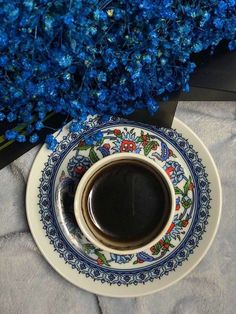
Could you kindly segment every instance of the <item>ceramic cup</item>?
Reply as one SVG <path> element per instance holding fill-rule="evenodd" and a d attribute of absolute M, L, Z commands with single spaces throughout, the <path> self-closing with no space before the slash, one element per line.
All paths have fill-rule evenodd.
<path fill-rule="evenodd" d="M 89 241 L 97 247 L 115 254 L 133 254 L 147 249 L 158 242 L 166 233 L 174 218 L 175 206 L 175 194 L 173 185 L 165 171 L 155 162 L 149 158 L 142 155 L 130 153 L 117 153 L 101 159 L 90 167 L 83 176 L 77 187 L 74 203 L 74 211 L 77 223 L 82 232 Z M 147 242 L 137 241 L 131 245 L 127 243 L 125 244 L 118 241 L 114 241 L 108 238 L 98 229 L 94 223 L 88 208 L 88 190 L 91 190 L 91 186 L 99 176 L 103 176 L 104 169 L 118 162 L 139 162 L 152 169 L 154 175 L 159 177 L 165 185 L 168 192 L 168 206 L 167 215 L 165 212 L 164 222 L 160 230 L 150 238 Z M 146 205 L 148 209 L 148 201 Z"/>

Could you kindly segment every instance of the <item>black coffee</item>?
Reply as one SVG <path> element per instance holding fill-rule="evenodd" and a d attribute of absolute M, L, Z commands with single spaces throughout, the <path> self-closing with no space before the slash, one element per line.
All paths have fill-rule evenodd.
<path fill-rule="evenodd" d="M 125 160 L 115 162 L 111 165 L 104 167 L 91 183 L 87 193 L 87 207 L 90 218 L 95 225 L 98 232 L 111 241 L 132 245 L 139 242 L 139 246 L 149 242 L 153 238 L 162 230 L 168 219 L 171 205 L 168 187 L 161 177 L 155 171 L 152 167 L 142 162 L 136 161 Z"/>

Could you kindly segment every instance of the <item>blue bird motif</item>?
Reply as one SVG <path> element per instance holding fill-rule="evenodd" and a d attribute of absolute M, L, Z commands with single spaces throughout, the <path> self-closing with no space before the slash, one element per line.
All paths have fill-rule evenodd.
<path fill-rule="evenodd" d="M 142 251 L 142 252 L 137 253 L 136 256 L 139 262 L 151 262 L 155 260 L 155 258 L 146 253 Z"/>
<path fill-rule="evenodd" d="M 172 150 L 170 150 L 165 142 L 161 142 L 161 154 L 160 154 L 157 152 L 156 152 L 151 155 L 155 157 L 159 160 L 162 161 L 166 161 L 169 157 L 173 155 L 173 154 Z"/>

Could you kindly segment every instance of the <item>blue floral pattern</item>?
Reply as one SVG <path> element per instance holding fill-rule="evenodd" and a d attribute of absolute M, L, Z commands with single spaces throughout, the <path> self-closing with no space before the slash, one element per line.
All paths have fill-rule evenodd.
<path fill-rule="evenodd" d="M 167 161 L 164 166 L 163 169 L 168 173 L 171 180 L 173 184 L 174 185 L 176 186 L 184 177 L 184 173 L 183 169 L 179 163 L 175 161 Z"/>
<path fill-rule="evenodd" d="M 76 156 L 72 157 L 69 161 L 67 168 L 68 173 L 70 177 L 76 179 L 80 179 L 82 176 L 91 165 L 91 161 L 90 159 L 85 157 L 78 154 Z"/>
<path fill-rule="evenodd" d="M 110 255 L 111 259 L 112 260 L 119 264 L 125 264 L 129 262 L 133 259 L 134 255 L 130 254 L 132 255 L 119 255 L 111 253 Z"/>

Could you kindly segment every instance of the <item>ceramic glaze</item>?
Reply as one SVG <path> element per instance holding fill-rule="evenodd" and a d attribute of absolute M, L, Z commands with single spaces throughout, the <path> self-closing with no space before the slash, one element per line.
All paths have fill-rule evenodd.
<path fill-rule="evenodd" d="M 90 117 L 85 123 L 80 133 L 68 133 L 67 128 L 63 129 L 59 139 L 60 143 L 57 150 L 50 154 L 44 146 L 35 161 L 29 179 L 27 190 L 27 214 L 31 231 L 41 251 L 53 267 L 67 279 L 74 284 L 94 293 L 116 297 L 127 297 L 143 295 L 160 290 L 172 284 L 187 274 L 202 258 L 209 248 L 215 235 L 219 222 L 221 210 L 221 189 L 218 173 L 210 154 L 196 135 L 178 119 L 174 120 L 173 129 L 158 128 L 118 119 L 111 118 L 109 122 L 104 122 L 98 117 Z M 98 248 L 90 243 L 78 228 L 72 210 L 66 207 L 70 198 L 69 204 L 73 204 L 74 192 L 84 173 L 101 158 L 121 151 L 142 154 L 159 164 L 169 177 L 175 190 L 175 196 L 176 206 L 174 218 L 167 232 L 160 241 L 145 251 L 127 255 L 118 255 Z M 100 142 L 87 145 L 84 139 L 83 132 L 94 133 L 98 130 L 103 132 L 103 137 Z"/>

